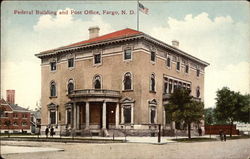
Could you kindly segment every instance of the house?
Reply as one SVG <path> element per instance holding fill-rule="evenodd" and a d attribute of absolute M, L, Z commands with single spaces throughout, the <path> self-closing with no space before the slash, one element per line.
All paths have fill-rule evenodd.
<path fill-rule="evenodd" d="M 175 40 L 171 46 L 142 32 L 127 28 L 122 30 L 99 36 L 100 27 L 91 27 L 89 30 L 89 38 L 90 39 L 39 53 L 35 55 L 41 59 L 42 88 L 41 101 L 42 108 L 41 113 L 42 131 L 48 126 L 53 126 L 57 134 L 65 130 L 73 132 L 79 135 L 87 135 L 94 134 L 108 136 L 113 134 L 118 135 L 122 133 L 129 135 L 152 135 L 158 131 L 158 124 L 162 124 L 162 131 L 167 133 L 182 128 L 181 123 L 177 123 L 169 120 L 164 108 L 168 101 L 169 95 L 178 87 L 183 87 L 191 90 L 191 94 L 198 100 L 203 101 L 204 97 L 204 82 L 205 68 L 209 64 L 179 49 L 179 42 Z M 194 124 L 192 128 L 204 127 L 204 125 L 198 126 Z"/>
<path fill-rule="evenodd" d="M 1 106 L 0 123 L 1 133 L 31 133 L 30 126 L 31 128 L 30 117 L 30 111 L 17 105 L 18 104 L 10 104 L 3 99 L 1 99 L 0 102 Z"/>

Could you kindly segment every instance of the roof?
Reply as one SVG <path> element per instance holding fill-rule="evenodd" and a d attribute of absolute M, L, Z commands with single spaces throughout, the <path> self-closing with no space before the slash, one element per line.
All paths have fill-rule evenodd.
<path fill-rule="evenodd" d="M 146 34 L 142 32 L 138 31 L 128 28 L 125 29 L 117 31 L 107 34 L 94 38 L 87 40 L 75 43 L 61 47 L 54 49 L 49 50 L 38 53 L 38 54 L 35 55 L 40 58 L 46 56 L 55 55 L 55 54 L 70 50 L 77 50 L 77 49 L 91 46 L 95 46 L 100 44 L 104 44 L 118 41 L 123 40 L 125 40 L 129 38 L 142 38 L 142 37 L 154 43 L 156 43 L 168 49 L 172 50 L 181 55 L 185 56 L 202 64 L 205 66 L 207 66 L 210 64 L 197 58 L 179 49 L 165 43 Z"/>
<path fill-rule="evenodd" d="M 18 104 L 10 104 L 6 101 L 3 99 L 1 99 L 0 102 L 0 104 L 8 105 L 13 111 L 30 111 L 27 109 L 22 107 L 17 105 Z"/>
<path fill-rule="evenodd" d="M 0 99 L 0 104 L 8 104 L 4 99 Z"/>
<path fill-rule="evenodd" d="M 46 53 L 52 51 L 54 51 L 58 49 L 65 48 L 69 47 L 80 46 L 84 44 L 87 44 L 97 42 L 108 40 L 110 40 L 124 37 L 128 37 L 134 35 L 140 34 L 143 33 L 129 28 L 127 28 L 122 30 L 117 31 L 94 38 L 75 43 L 54 49 L 41 52 L 42 53 Z"/>
<path fill-rule="evenodd" d="M 22 107 L 17 105 L 18 104 L 9 104 L 13 110 L 14 111 L 30 111 L 27 109 Z"/>

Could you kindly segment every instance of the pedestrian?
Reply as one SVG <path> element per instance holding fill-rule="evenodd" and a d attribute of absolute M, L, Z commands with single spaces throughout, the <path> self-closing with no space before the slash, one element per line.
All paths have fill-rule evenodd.
<path fill-rule="evenodd" d="M 54 129 L 55 128 L 51 127 L 50 132 L 50 136 L 52 136 L 53 138 L 54 133 Z"/>
<path fill-rule="evenodd" d="M 49 130 L 48 126 L 47 128 L 46 126 L 45 132 L 46 138 L 48 138 Z"/>
<path fill-rule="evenodd" d="M 224 141 L 226 141 L 226 133 L 224 133 Z"/>
<path fill-rule="evenodd" d="M 219 133 L 221 142 L 222 140 L 223 142 L 223 132 L 220 128 Z"/>
<path fill-rule="evenodd" d="M 199 136 L 202 136 L 202 129 L 200 127 L 198 130 Z"/>

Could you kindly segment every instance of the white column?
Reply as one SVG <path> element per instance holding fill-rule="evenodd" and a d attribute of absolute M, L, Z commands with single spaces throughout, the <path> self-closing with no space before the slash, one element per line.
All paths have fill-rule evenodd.
<path fill-rule="evenodd" d="M 106 103 L 104 100 L 103 104 L 102 117 L 102 128 L 105 129 L 106 129 Z"/>
<path fill-rule="evenodd" d="M 77 105 L 76 108 L 76 120 L 77 118 L 76 123 L 76 128 L 79 129 L 80 128 L 79 125 L 79 121 L 80 117 L 79 119 L 80 112 L 79 109 L 79 105 Z"/>
<path fill-rule="evenodd" d="M 73 114 L 74 112 L 73 121 L 73 128 L 76 129 L 76 123 L 77 125 L 76 120 L 77 122 L 76 117 L 77 116 L 76 112 L 77 114 L 76 109 L 76 103 L 74 101 L 73 106 L 73 110 L 74 110 Z"/>
<path fill-rule="evenodd" d="M 56 126 L 58 123 L 58 107 L 56 105 Z"/>
<path fill-rule="evenodd" d="M 86 125 L 85 129 L 88 129 L 89 127 L 89 102 L 86 102 L 85 109 L 85 121 Z"/>
<path fill-rule="evenodd" d="M 115 127 L 118 128 L 119 126 L 119 103 L 117 103 L 116 106 L 116 114 L 115 123 Z"/>
<path fill-rule="evenodd" d="M 166 113 L 163 105 L 163 119 L 162 117 L 163 121 L 163 126 L 165 129 L 166 123 Z"/>
<path fill-rule="evenodd" d="M 132 104 L 131 107 L 131 124 L 134 124 L 134 104 Z"/>
<path fill-rule="evenodd" d="M 122 105 L 121 110 L 121 124 L 124 124 L 124 110 Z"/>

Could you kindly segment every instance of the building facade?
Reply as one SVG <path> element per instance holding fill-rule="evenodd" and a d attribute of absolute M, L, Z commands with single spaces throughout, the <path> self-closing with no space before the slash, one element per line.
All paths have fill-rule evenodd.
<path fill-rule="evenodd" d="M 0 100 L 1 107 L 0 126 L 1 130 L 0 128 L 1 133 L 31 133 L 30 113 L 30 111 L 15 104 L 10 104 L 3 99 Z"/>
<path fill-rule="evenodd" d="M 207 63 L 178 49 L 178 41 L 173 41 L 173 46 L 164 43 L 144 33 L 130 29 L 125 29 L 101 36 L 99 36 L 99 27 L 93 27 L 89 29 L 90 39 L 88 40 L 51 50 L 45 51 L 35 55 L 41 59 L 42 89 L 42 97 L 41 101 L 42 109 L 41 113 L 42 131 L 48 126 L 54 126 L 56 132 L 62 132 L 69 131 L 80 135 L 97 134 L 107 136 L 112 134 L 117 135 L 121 133 L 125 133 L 129 135 L 149 135 L 157 132 L 158 124 L 162 124 L 162 130 L 166 131 L 175 129 L 174 123 L 167 120 L 164 106 L 167 102 L 169 95 L 176 88 L 180 86 L 191 90 L 193 96 L 202 101 L 204 97 L 204 76 Z"/>

